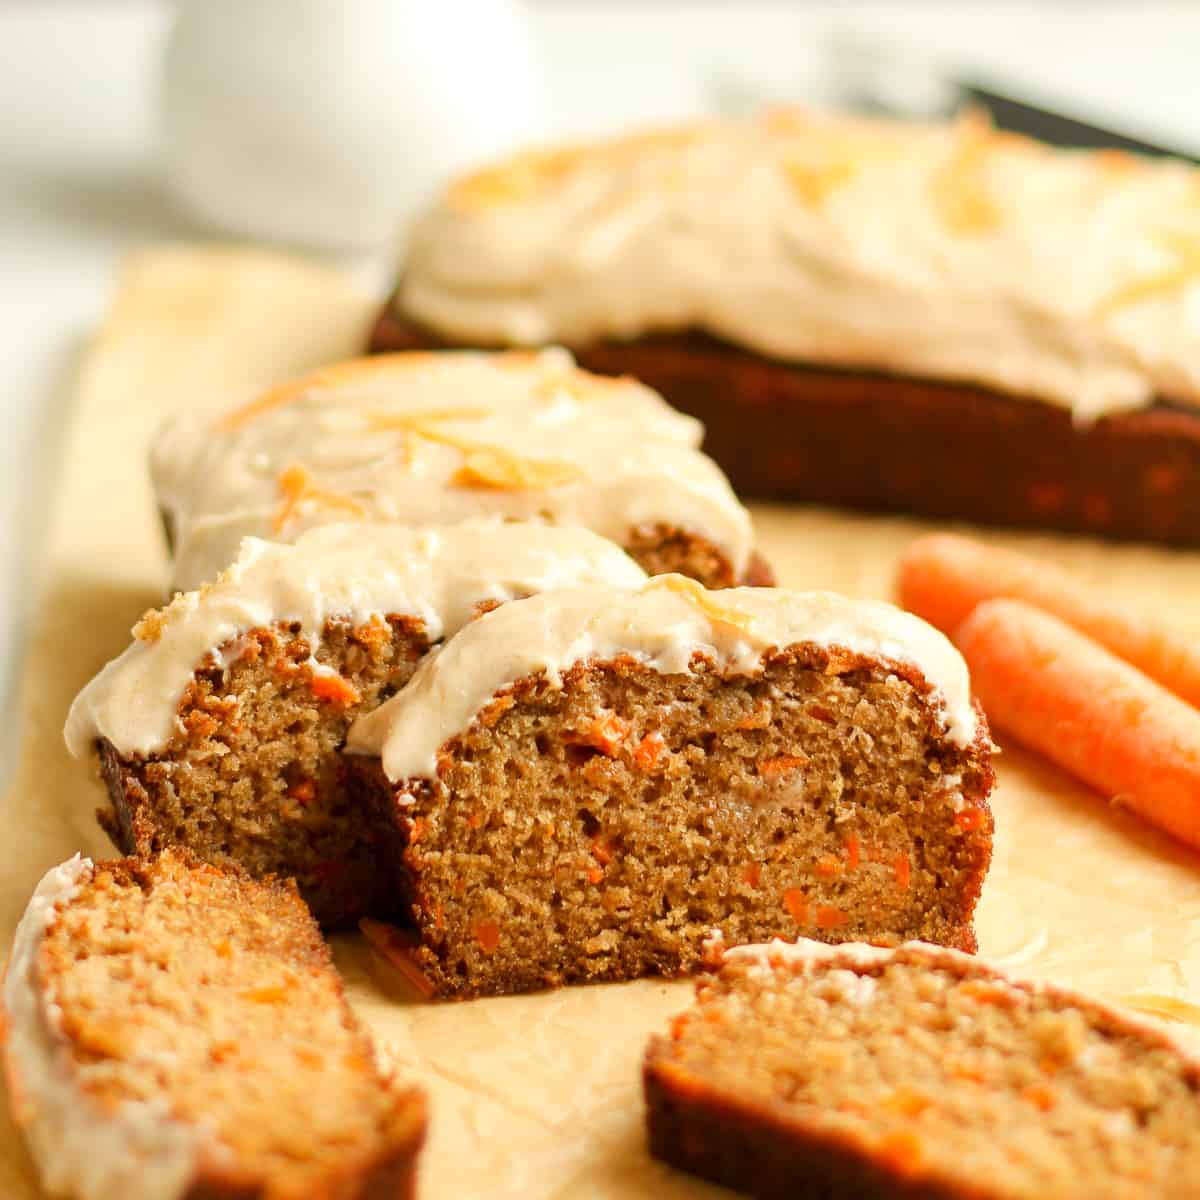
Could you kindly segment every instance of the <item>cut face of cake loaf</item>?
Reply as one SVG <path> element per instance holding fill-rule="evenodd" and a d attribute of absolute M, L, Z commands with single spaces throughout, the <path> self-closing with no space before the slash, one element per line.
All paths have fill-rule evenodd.
<path fill-rule="evenodd" d="M 1200 1177 L 1200 1066 L 1161 1029 L 1100 1002 L 1053 986 L 1020 980 L 952 950 L 915 943 L 888 950 L 866 945 L 831 947 L 807 942 L 739 947 L 726 952 L 718 973 L 700 980 L 696 1005 L 673 1022 L 669 1036 L 652 1039 L 644 1070 L 651 1152 L 669 1163 L 753 1196 L 765 1198 L 960 1200 L 1184 1200 L 1195 1195 Z"/>
<path fill-rule="evenodd" d="M 929 126 L 778 109 L 754 119 L 718 121 L 599 144 L 522 154 L 454 184 L 415 228 L 396 291 L 374 332 L 373 348 L 565 344 L 591 370 L 633 374 L 706 423 L 706 448 L 745 494 L 1196 544 L 1200 539 L 1200 174 L 1183 161 L 1141 160 L 1123 152 L 1062 151 L 994 129 L 978 114 Z"/>
<path fill-rule="evenodd" d="M 887 605 L 777 589 L 735 589 L 713 593 L 680 576 L 662 576 L 638 590 L 600 587 L 542 595 L 501 607 L 462 629 L 392 700 L 354 723 L 346 753 L 361 800 L 389 821 L 397 890 L 419 939 L 410 960 L 435 995 L 450 996 L 520 991 L 562 983 L 685 971 L 701 961 L 703 941 L 716 927 L 733 943 L 809 935 L 825 939 L 919 937 L 973 950 L 972 914 L 990 856 L 992 820 L 985 800 L 993 780 L 987 727 L 971 701 L 965 665 L 948 641 L 923 622 Z"/>
<path fill-rule="evenodd" d="M 626 548 L 651 573 L 679 571 L 713 586 L 772 581 L 752 559 L 750 519 L 718 467 L 698 450 L 702 426 L 667 406 L 657 394 L 632 380 L 597 377 L 578 370 L 563 350 L 535 354 L 408 354 L 343 363 L 276 389 L 241 409 L 217 418 L 190 413 L 164 430 L 151 452 L 153 481 L 176 552 L 175 587 L 194 588 L 228 564 L 245 534 L 287 542 L 312 525 L 366 518 L 417 526 L 489 515 L 590 529 Z"/>
<path fill-rule="evenodd" d="M 321 921 L 330 926 L 385 911 L 390 892 L 377 865 L 377 838 L 350 804 L 338 753 L 353 719 L 379 704 L 409 679 L 423 654 L 487 607 L 550 588 L 602 583 L 637 587 L 646 576 L 618 547 L 585 530 L 481 520 L 423 531 L 366 522 L 314 528 L 289 546 L 248 539 L 237 561 L 214 583 L 146 616 L 134 631 L 135 641 L 82 691 L 70 711 L 65 738 L 76 757 L 98 751 L 111 806 L 99 816 L 121 852 L 145 855 L 179 843 L 206 861 L 239 864 L 256 876 L 295 877 Z"/>
<path fill-rule="evenodd" d="M 83 1200 L 252 1200 L 400 1200 L 413 1195 L 416 1157 L 424 1136 L 425 1112 L 421 1094 L 398 1088 L 376 1062 L 373 1047 L 347 1005 L 328 950 L 293 885 L 252 881 L 169 852 L 152 863 L 130 860 L 94 864 L 77 857 L 45 875 L 19 926 L 4 982 L 5 1060 L 13 1108 L 49 1193 Z"/>

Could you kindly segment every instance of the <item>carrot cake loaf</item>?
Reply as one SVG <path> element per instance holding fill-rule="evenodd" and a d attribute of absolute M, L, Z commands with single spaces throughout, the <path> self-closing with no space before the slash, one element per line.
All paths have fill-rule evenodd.
<path fill-rule="evenodd" d="M 373 348 L 568 345 L 589 370 L 633 374 L 706 423 L 708 450 L 746 494 L 1192 544 L 1200 543 L 1200 172 L 1180 161 L 1142 160 L 1121 151 L 1062 151 L 992 128 L 979 113 L 925 125 L 778 109 L 754 119 L 716 121 L 599 144 L 528 152 L 456 182 L 415 228 L 398 285 L 373 334 Z"/>
<path fill-rule="evenodd" d="M 733 943 L 807 934 L 830 940 L 916 937 L 974 949 L 972 914 L 991 852 L 990 741 L 958 652 L 929 625 L 888 605 L 766 587 L 709 592 L 692 580 L 668 574 L 638 590 L 596 586 L 513 601 L 463 628 L 391 701 L 355 721 L 345 756 L 363 807 L 373 807 L 389 825 L 396 888 L 419 942 L 411 956 L 432 994 L 447 996 L 519 991 L 568 982 L 686 971 L 700 961 L 703 939 L 716 927 Z"/>
<path fill-rule="evenodd" d="M 371 1042 L 352 1014 L 321 935 L 292 884 L 258 883 L 171 852 L 154 861 L 92 862 L 77 856 L 45 875 L 20 922 L 4 982 L 5 1058 L 12 1107 L 49 1193 L 83 1200 L 201 1200 L 400 1200 L 414 1195 L 415 1161 L 425 1133 L 425 1105 L 420 1093 L 399 1088 L 377 1062 Z"/>
<path fill-rule="evenodd" d="M 805 941 L 715 950 L 716 973 L 699 980 L 697 1003 L 649 1046 L 644 1069 L 651 1152 L 671 1164 L 761 1198 L 964 1200 L 1182 1200 L 1195 1196 L 1200 1172 L 1200 1064 L 1159 1028 L 1105 1004 L 1054 986 L 1021 980 L 952 950 L 912 942 L 890 950 L 861 944 L 834 947 Z"/>
<path fill-rule="evenodd" d="M 189 413 L 163 430 L 152 451 L 152 477 L 179 559 L 174 585 L 194 588 L 228 564 L 245 534 L 286 542 L 314 524 L 363 518 L 423 526 L 488 515 L 590 529 L 621 544 L 651 572 L 680 571 L 713 586 L 768 581 L 752 559 L 750 519 L 717 466 L 697 449 L 703 433 L 700 423 L 671 409 L 651 390 L 631 380 L 613 380 L 580 372 L 563 350 L 533 354 L 417 353 L 343 363 L 277 388 L 237 411 L 218 417 Z"/>
<path fill-rule="evenodd" d="M 383 916 L 391 889 L 376 863 L 376 835 L 351 806 L 338 753 L 352 720 L 382 702 L 411 676 L 423 654 L 486 607 L 551 588 L 603 583 L 637 587 L 646 576 L 618 547 L 585 530 L 487 520 L 421 530 L 363 522 L 314 528 L 289 545 L 247 539 L 236 562 L 210 586 L 178 596 L 166 609 L 148 614 L 134 630 L 135 641 L 82 691 L 70 711 L 65 738 L 76 757 L 97 751 L 110 802 L 99 817 L 122 853 L 146 855 L 180 843 L 208 862 L 239 864 L 254 875 L 294 876 L 323 924 L 340 925 L 370 911 Z"/>

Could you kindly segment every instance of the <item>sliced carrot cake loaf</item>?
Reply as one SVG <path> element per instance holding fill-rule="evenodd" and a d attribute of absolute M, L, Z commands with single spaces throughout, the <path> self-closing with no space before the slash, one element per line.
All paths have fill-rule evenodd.
<path fill-rule="evenodd" d="M 588 370 L 634 375 L 706 424 L 706 449 L 747 494 L 1192 544 L 1200 544 L 1200 174 L 1192 164 L 1113 151 L 1064 151 L 993 128 L 978 110 L 944 122 L 916 123 L 776 108 L 760 114 L 520 153 L 453 183 L 413 228 L 397 286 L 371 338 L 375 349 L 567 345 Z"/>
<path fill-rule="evenodd" d="M 344 363 L 294 381 L 221 418 L 189 413 L 162 432 L 151 454 L 154 483 L 177 554 L 176 587 L 195 587 L 229 564 L 244 534 L 287 541 L 314 524 L 363 518 L 413 524 L 448 523 L 484 514 L 588 528 L 623 545 L 649 572 L 680 571 L 713 586 L 768 581 L 752 558 L 750 519 L 717 466 L 699 451 L 701 424 L 669 408 L 656 393 L 630 379 L 601 378 L 579 371 L 564 351 L 534 354 L 406 354 Z"/>
<path fill-rule="evenodd" d="M 154 861 L 126 860 L 95 864 L 78 856 L 44 876 L 19 925 L 4 984 L 5 1056 L 11 1101 L 48 1192 L 81 1200 L 200 1200 L 399 1200 L 414 1195 L 415 1161 L 424 1135 L 425 1111 L 421 1094 L 399 1088 L 377 1062 L 371 1042 L 350 1011 L 327 948 L 293 885 L 257 882 L 171 852 Z"/>
<path fill-rule="evenodd" d="M 350 802 L 338 753 L 352 719 L 382 702 L 408 679 L 430 648 L 487 607 L 548 588 L 601 583 L 638 586 L 646 576 L 618 547 L 585 530 L 478 519 L 454 526 L 417 530 L 365 522 L 314 528 L 289 545 L 247 539 L 235 564 L 211 584 L 145 616 L 134 631 L 135 641 L 82 691 L 69 714 L 65 738 L 76 757 L 97 750 L 111 805 L 99 817 L 122 853 L 150 854 L 172 844 L 183 844 L 206 861 L 240 864 L 254 875 L 294 876 L 323 924 L 341 924 L 369 911 L 382 915 L 391 890 L 376 864 L 376 837 Z"/>
<path fill-rule="evenodd" d="M 709 592 L 693 581 L 668 574 L 639 590 L 593 587 L 517 600 L 464 627 L 390 702 L 355 721 L 346 746 L 358 791 L 390 824 L 398 893 L 420 940 L 412 959 L 437 995 L 508 992 L 571 981 L 681 972 L 700 962 L 704 940 L 715 927 L 734 943 L 805 934 L 827 939 L 918 937 L 973 949 L 972 914 L 991 852 L 990 741 L 959 654 L 935 629 L 889 605 L 764 587 Z"/>
<path fill-rule="evenodd" d="M 670 1035 L 651 1040 L 644 1071 L 651 1153 L 681 1168 L 761 1198 L 806 1197 L 823 1200 L 906 1197 L 915 1200 L 1179 1200 L 1196 1196 L 1200 1176 L 1200 1065 L 1162 1030 L 1112 1007 L 1061 988 L 1017 979 L 955 951 L 913 942 L 889 950 L 861 944 L 834 947 L 805 941 L 715 950 L 717 974 L 700 979 L 696 1006 L 673 1021 Z"/>

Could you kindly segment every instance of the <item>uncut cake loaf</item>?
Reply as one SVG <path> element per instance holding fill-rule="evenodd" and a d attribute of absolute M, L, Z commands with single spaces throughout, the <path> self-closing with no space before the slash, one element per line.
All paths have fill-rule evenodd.
<path fill-rule="evenodd" d="M 1200 1171 L 1200 1064 L 1159 1028 L 1108 1005 L 1058 987 L 1019 979 L 955 951 L 912 942 L 891 950 L 862 944 L 834 947 L 803 941 L 717 950 L 714 975 L 700 979 L 696 1004 L 650 1044 L 643 1067 L 651 1153 L 677 1166 L 755 1197 L 833 1200 L 1044 1200 L 1183 1200 L 1196 1195 Z"/>
<path fill-rule="evenodd" d="M 347 1005 L 328 950 L 293 885 L 253 881 L 170 852 L 155 861 L 122 860 L 97 864 L 77 856 L 44 876 L 18 928 L 4 983 L 5 1057 L 11 1102 L 48 1192 L 81 1200 L 401 1200 L 414 1194 L 416 1157 L 424 1137 L 425 1107 L 420 1093 L 398 1087 L 376 1061 L 372 1044 Z"/>
<path fill-rule="evenodd" d="M 387 861 L 397 867 L 396 887 L 417 940 L 409 961 L 431 995 L 454 996 L 520 991 L 569 982 L 687 971 L 701 960 L 703 941 L 715 927 L 734 943 L 805 934 L 826 939 L 919 937 L 973 950 L 972 914 L 990 857 L 992 820 L 985 800 L 993 779 L 987 726 L 971 700 L 965 664 L 940 633 L 889 605 L 770 588 L 712 591 L 672 574 L 655 578 L 640 590 L 597 587 L 549 593 L 505 605 L 465 627 L 386 704 L 356 720 L 347 741 L 347 760 L 362 807 L 373 807 L 391 831 Z"/>
<path fill-rule="evenodd" d="M 758 117 L 707 122 L 600 143 L 526 152 L 454 183 L 415 227 L 397 287 L 373 333 L 374 349 L 565 344 L 589 370 L 635 375 L 707 426 L 706 447 L 744 494 L 1197 545 L 1200 530 L 1200 171 L 1180 161 L 1141 159 L 1120 151 L 1062 151 L 995 129 L 976 111 L 946 123 L 923 124 L 775 109 Z"/>
<path fill-rule="evenodd" d="M 100 819 L 121 852 L 146 855 L 179 843 L 208 862 L 239 864 L 255 876 L 292 877 L 327 927 L 387 912 L 392 888 L 378 864 L 378 835 L 347 794 L 339 751 L 353 719 L 381 703 L 409 679 L 424 654 L 485 608 L 546 589 L 587 584 L 640 585 L 646 575 L 621 549 L 586 530 L 480 520 L 421 530 L 363 522 L 313 528 L 289 545 L 247 539 L 236 562 L 217 581 L 141 619 L 132 644 L 83 690 L 69 712 L 65 740 L 76 757 L 97 752 L 110 803 Z"/>
<path fill-rule="evenodd" d="M 223 416 L 188 413 L 164 428 L 151 450 L 152 478 L 176 555 L 175 588 L 194 588 L 228 564 L 246 534 L 287 542 L 315 524 L 367 519 L 422 526 L 488 515 L 589 529 L 624 546 L 649 572 L 680 571 L 713 586 L 772 582 L 752 555 L 750 518 L 713 462 L 697 450 L 703 429 L 635 380 L 602 378 L 579 371 L 563 350 L 533 354 L 419 353 L 341 363 L 286 384 Z"/>

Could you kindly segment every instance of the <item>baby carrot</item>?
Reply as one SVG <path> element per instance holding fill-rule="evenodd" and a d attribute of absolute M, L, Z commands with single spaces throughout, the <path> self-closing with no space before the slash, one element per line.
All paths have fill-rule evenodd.
<path fill-rule="evenodd" d="M 1200 640 L 1164 622 L 1145 617 L 1112 599 L 1105 599 L 1062 570 L 1020 554 L 954 535 L 931 535 L 915 541 L 900 559 L 898 591 L 901 604 L 950 635 L 977 605 L 988 599 L 1005 598 L 1021 600 L 1056 616 L 1132 664 L 1189 703 L 1200 707 Z"/>
<path fill-rule="evenodd" d="M 994 725 L 1171 834 L 1200 849 L 1200 712 L 1060 620 L 1018 601 L 996 600 L 982 603 L 958 630 L 954 638 L 969 666 L 975 691 Z"/>

